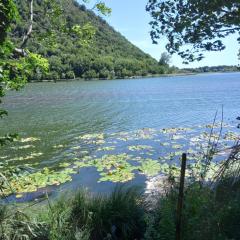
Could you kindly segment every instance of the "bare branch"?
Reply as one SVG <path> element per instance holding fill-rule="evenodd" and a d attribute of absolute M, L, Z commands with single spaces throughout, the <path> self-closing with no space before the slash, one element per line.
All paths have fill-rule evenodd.
<path fill-rule="evenodd" d="M 27 56 L 27 52 L 22 48 L 15 48 L 14 51 L 15 54 L 22 57 L 26 57 Z"/>
<path fill-rule="evenodd" d="M 26 45 L 31 35 L 33 27 L 33 0 L 30 0 L 30 23 L 27 33 L 24 35 L 22 43 L 20 48 L 22 48 L 23 49 Z"/>
<path fill-rule="evenodd" d="M 224 32 L 235 31 L 239 31 L 240 29 L 240 27 L 236 27 L 234 28 L 229 28 L 222 30 L 215 30 L 212 32 L 217 33 Z"/>

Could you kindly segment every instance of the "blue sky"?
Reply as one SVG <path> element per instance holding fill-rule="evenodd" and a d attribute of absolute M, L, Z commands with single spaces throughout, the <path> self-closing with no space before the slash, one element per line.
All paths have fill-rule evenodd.
<path fill-rule="evenodd" d="M 166 40 L 163 39 L 158 45 L 153 45 L 149 33 L 151 29 L 149 24 L 148 24 L 151 20 L 149 13 L 145 12 L 145 7 L 148 1 L 146 0 L 105 0 L 107 6 L 112 7 L 112 12 L 111 16 L 105 18 L 107 22 L 134 44 L 158 60 L 160 57 L 161 53 L 165 51 Z M 240 63 L 237 56 L 238 49 L 240 48 L 239 44 L 237 42 L 237 35 L 235 35 L 225 39 L 226 47 L 225 51 L 214 53 L 209 53 L 205 54 L 205 59 L 200 62 L 192 63 L 188 65 L 182 64 L 182 59 L 176 55 L 172 56 L 171 64 L 180 67 L 196 67 L 210 65 L 208 66 L 223 65 L 236 65 Z"/>

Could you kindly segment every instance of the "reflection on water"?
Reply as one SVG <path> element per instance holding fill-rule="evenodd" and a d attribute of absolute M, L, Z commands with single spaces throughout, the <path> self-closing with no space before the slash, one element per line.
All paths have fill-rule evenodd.
<path fill-rule="evenodd" d="M 7 120 L 1 122 L 1 132 L 18 132 L 22 139 L 18 142 L 5 148 L 1 153 L 1 163 L 6 167 L 19 165 L 27 167 L 27 171 L 31 173 L 38 182 L 37 186 L 52 185 L 60 186 L 60 188 L 74 188 L 80 185 L 89 187 L 93 191 L 106 191 L 113 186 L 110 182 L 120 182 L 124 179 L 130 181 L 134 184 L 143 184 L 145 180 L 143 176 L 153 176 L 162 171 L 164 164 L 172 158 L 171 153 L 175 152 L 176 156 L 172 162 L 177 165 L 179 155 L 184 151 L 191 149 L 196 152 L 199 143 L 203 144 L 202 133 L 206 130 L 205 125 L 213 120 L 216 110 L 224 106 L 225 121 L 228 125 L 225 131 L 236 132 L 236 118 L 240 113 L 239 109 L 240 101 L 240 73 L 232 74 L 218 74 L 181 77 L 146 79 L 82 82 L 40 83 L 30 84 L 20 92 L 11 92 L 5 99 L 5 107 L 10 112 Z M 228 140 L 232 141 L 234 136 L 228 135 Z M 179 133 L 174 127 L 183 128 Z M 33 186 L 27 190 L 31 191 L 36 190 Z M 170 132 L 162 128 L 175 129 Z M 73 181 L 68 182 L 70 175 Z M 35 172 L 41 172 L 40 176 Z"/>

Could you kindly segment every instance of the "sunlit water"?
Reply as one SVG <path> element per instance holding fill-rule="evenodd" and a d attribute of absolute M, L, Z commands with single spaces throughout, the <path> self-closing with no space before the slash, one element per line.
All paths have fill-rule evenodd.
<path fill-rule="evenodd" d="M 125 153 L 134 157 L 140 156 L 160 161 L 159 157 L 170 152 L 169 147 L 160 147 L 160 143 L 170 141 L 162 134 L 161 129 L 178 127 L 183 128 L 191 128 L 190 132 L 184 131 L 180 135 L 189 135 L 192 139 L 195 134 L 205 130 L 204 126 L 212 122 L 218 109 L 218 120 L 221 119 L 221 110 L 223 105 L 224 122 L 228 124 L 232 131 L 237 131 L 237 124 L 236 117 L 240 115 L 240 73 L 228 73 L 226 74 L 212 74 L 163 78 L 153 78 L 105 81 L 77 81 L 53 83 L 31 83 L 19 92 L 10 92 L 4 100 L 4 107 L 9 111 L 9 116 L 1 122 L 1 133 L 16 132 L 22 137 L 22 142 L 7 146 L 1 153 L 1 163 L 6 167 L 20 165 L 30 166 L 35 171 L 39 171 L 45 167 L 55 169 L 67 167 L 71 168 L 78 160 L 87 156 L 97 159 L 105 155 L 113 155 Z M 108 192 L 115 184 L 109 181 L 98 182 L 101 177 L 95 167 L 90 166 L 79 169 L 76 174 L 71 174 L 72 180 L 53 189 L 72 189 L 83 186 L 95 192 Z M 130 183 L 145 186 L 146 176 L 136 172 Z M 152 146 L 152 149 L 130 150 L 128 146 L 138 146 Z M 186 136 L 184 142 L 181 150 L 188 150 Z M 176 138 L 172 145 L 180 143 Z M 148 136 L 152 137 L 142 137 L 142 134 Z"/>

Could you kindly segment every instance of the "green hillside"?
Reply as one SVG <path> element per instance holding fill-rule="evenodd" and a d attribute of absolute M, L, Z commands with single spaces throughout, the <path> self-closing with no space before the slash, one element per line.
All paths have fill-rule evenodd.
<path fill-rule="evenodd" d="M 37 34 L 42 35 L 46 33 L 51 26 L 49 24 L 41 14 L 41 0 L 35 1 L 34 28 L 35 36 L 29 41 L 28 45 L 30 50 L 41 54 L 49 60 L 50 64 L 50 71 L 48 75 L 42 75 L 36 72 L 32 78 L 35 79 L 55 79 L 86 78 L 121 78 L 135 76 L 145 76 L 149 74 L 159 74 L 168 72 L 168 68 L 159 65 L 158 62 L 149 55 L 145 53 L 131 43 L 124 37 L 113 29 L 105 20 L 95 14 L 93 11 L 87 10 L 85 6 L 71 0 L 65 1 L 64 14 L 66 17 L 67 24 L 71 25 L 78 24 L 82 25 L 89 22 L 95 27 L 96 33 L 93 41 L 88 48 L 79 44 L 75 36 L 64 35 L 55 28 L 56 35 L 55 40 L 56 44 L 51 44 L 48 38 L 40 43 L 36 40 Z M 21 16 L 21 20 L 14 32 L 15 41 L 21 40 L 19 38 L 26 29 L 29 16 L 29 9 L 26 1 L 17 1 L 19 8 L 19 12 Z"/>

